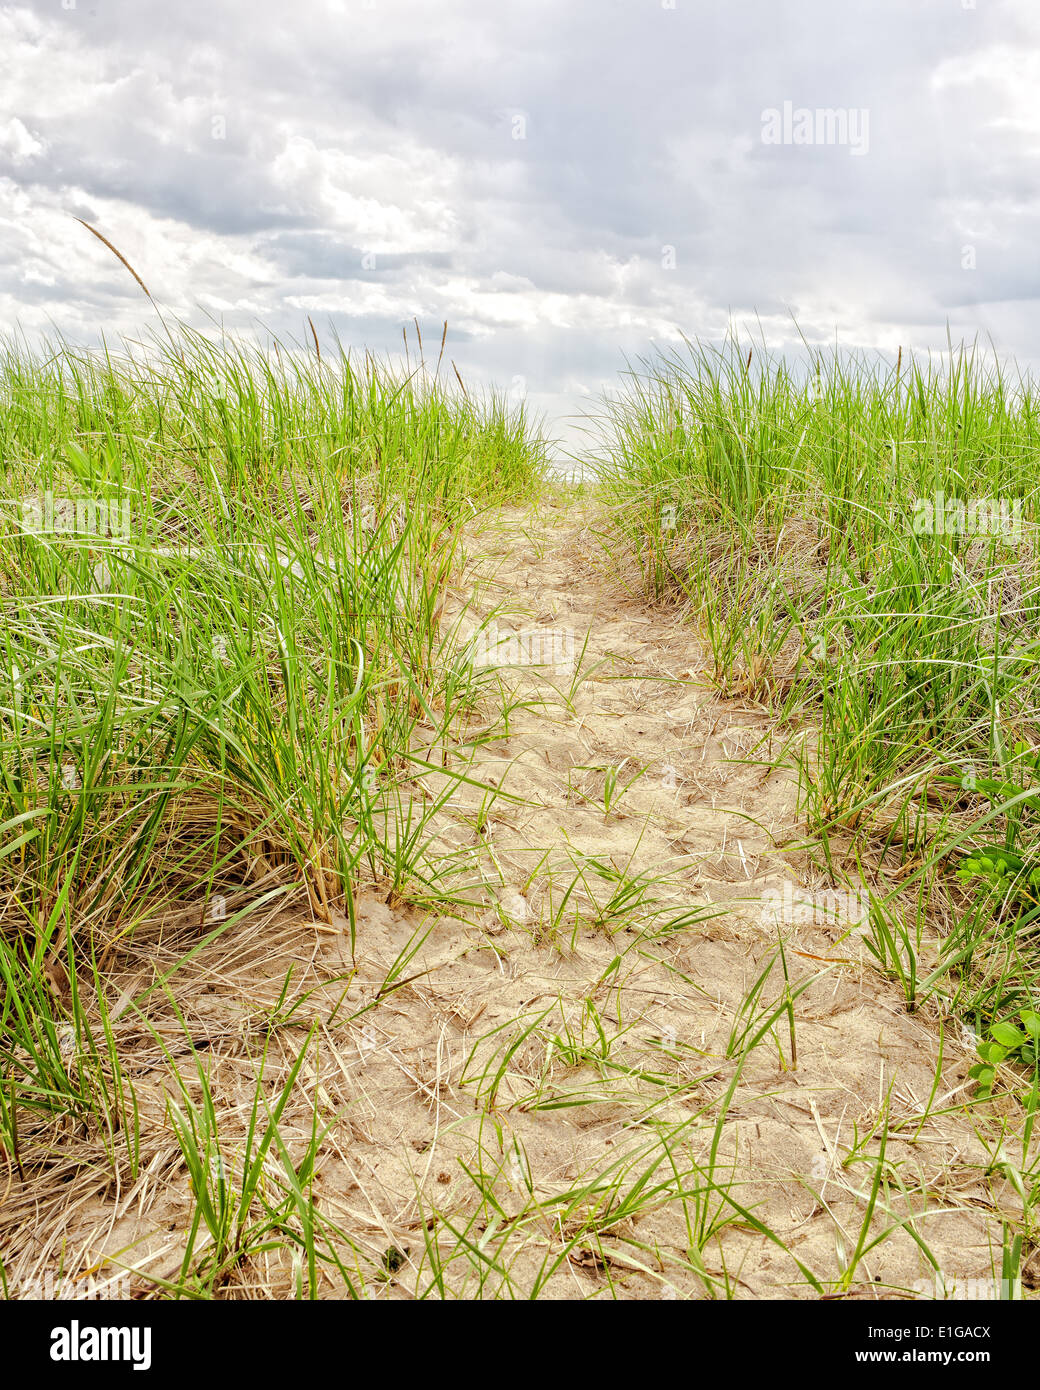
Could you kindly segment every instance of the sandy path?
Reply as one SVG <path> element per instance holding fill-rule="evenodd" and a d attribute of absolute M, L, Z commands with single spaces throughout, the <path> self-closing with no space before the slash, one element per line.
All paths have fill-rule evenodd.
<path fill-rule="evenodd" d="M 995 1206 L 1011 1189 L 985 1174 L 999 1129 L 960 1110 L 973 1051 L 951 1027 L 939 1081 L 937 1025 L 906 1012 L 899 989 L 873 969 L 859 940 L 809 908 L 782 926 L 794 1000 L 797 1068 L 786 1013 L 746 1054 L 732 1036 L 768 1017 L 786 988 L 778 964 L 749 1006 L 749 993 L 778 946 L 774 919 L 761 911 L 763 894 L 806 879 L 808 864 L 776 848 L 797 831 L 795 787 L 781 774 L 766 775 L 769 723 L 760 711 L 711 697 L 692 627 L 623 594 L 603 574 L 602 554 L 578 512 L 552 509 L 537 520 L 512 513 L 481 537 L 471 575 L 483 613 L 503 602 L 515 611 L 498 626 L 575 634 L 584 681 L 565 671 L 514 674 L 515 690 L 536 705 L 511 715 L 509 737 L 481 752 L 482 774 L 524 800 L 518 807 L 494 806 L 484 828 L 486 877 L 500 903 L 472 925 L 439 924 L 421 954 L 433 974 L 378 1013 L 389 1043 L 420 1056 L 415 1065 L 442 1109 L 433 1170 L 441 1175 L 440 1208 L 470 1212 L 474 1192 L 449 1159 L 472 1159 L 475 1099 L 506 1210 L 514 1217 L 536 1199 L 576 1189 L 625 1155 L 671 1154 L 658 1173 L 663 1193 L 616 1223 L 601 1209 L 584 1229 L 587 1203 L 555 1224 L 542 1217 L 508 1242 L 516 1287 L 526 1291 L 547 1251 L 584 1232 L 547 1287 L 557 1296 L 703 1296 L 707 1288 L 763 1297 L 813 1293 L 791 1255 L 831 1290 L 901 1297 L 935 1272 L 902 1222 L 910 1214 L 948 1283 L 1000 1273 L 1000 1237 Z M 413 1184 L 401 1167 L 402 1146 L 419 1139 L 405 1117 L 406 1089 L 387 1060 L 370 1112 L 379 1181 L 406 1207 Z M 854 1257 L 881 1145 L 883 1113 L 888 1125 L 883 1186 L 870 1232 L 892 1232 L 858 1264 Z M 372 904 L 384 935 L 366 972 L 378 977 L 406 941 L 407 922 Z M 546 1016 L 492 1082 L 509 1040 L 544 1009 Z M 789 1253 L 738 1217 L 722 1190 L 769 1227 Z M 613 766 L 620 787 L 644 770 L 606 815 L 603 786 Z M 477 845 L 479 832 L 462 822 L 445 844 Z M 410 1098 L 428 1140 L 431 1096 L 417 1097 Z M 635 886 L 620 903 L 611 870 Z"/>
<path fill-rule="evenodd" d="M 904 1298 L 935 1279 L 925 1246 L 949 1285 L 1000 1273 L 1000 1212 L 1016 1215 L 1014 1190 L 992 1163 L 1003 1124 L 1019 1123 L 1011 1098 L 969 1112 L 971 1048 L 951 1026 L 940 1069 L 937 1021 L 907 1013 L 898 985 L 874 969 L 859 938 L 824 920 L 782 920 L 797 1049 L 795 1066 L 774 919 L 761 905 L 768 890 L 827 887 L 782 846 L 798 830 L 792 782 L 767 770 L 770 725 L 761 711 L 711 695 L 693 627 L 620 591 L 581 510 L 547 505 L 538 517 L 509 512 L 468 540 L 471 563 L 454 606 L 484 615 L 505 604 L 500 626 L 575 635 L 577 671 L 516 670 L 508 735 L 479 747 L 471 773 L 517 799 L 491 801 L 478 788 L 459 786 L 435 823 L 439 874 L 458 866 L 455 916 L 400 903 L 377 885 L 360 894 L 356 958 L 343 933 L 279 913 L 238 924 L 177 974 L 179 1002 L 197 1047 L 204 1047 L 220 1115 L 220 1146 L 232 1174 L 264 1045 L 269 1049 L 263 1091 L 274 1098 L 314 1019 L 317 1034 L 280 1129 L 292 1155 L 304 1153 L 315 1113 L 327 1131 L 317 1163 L 315 1210 L 353 1243 L 353 1283 L 372 1297 L 819 1297 L 819 1293 Z M 165 1113 L 171 1073 L 153 1039 L 126 1013 L 117 1037 L 138 1095 L 142 1129 L 140 1175 L 115 1186 L 84 1140 L 55 1136 L 46 1207 L 30 1183 L 8 1200 L 8 1271 L 17 1289 L 55 1267 L 99 1269 L 104 1257 L 173 1279 L 193 1206 L 186 1172 Z M 291 1297 L 299 1273 L 280 1252 L 239 1264 L 223 1287 L 227 1295 Z M 169 931 L 170 964 L 200 938 L 188 917 Z M 164 1027 L 186 1076 L 196 1068 L 172 1014 Z M 861 1233 L 884 1141 L 884 1159 L 865 1257 Z M 603 800 L 611 768 L 619 770 L 609 814 Z M 319 1292 L 343 1296 L 333 1269 Z"/>

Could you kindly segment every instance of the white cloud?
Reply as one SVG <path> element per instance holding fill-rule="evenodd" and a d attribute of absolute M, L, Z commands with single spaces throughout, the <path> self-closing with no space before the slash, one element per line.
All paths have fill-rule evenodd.
<path fill-rule="evenodd" d="M 8 155 L 15 165 L 22 165 L 45 152 L 46 142 L 34 137 L 18 117 L 12 117 L 5 123 L 0 124 L 0 153 Z"/>
<path fill-rule="evenodd" d="M 397 352 L 404 322 L 450 323 L 449 348 L 468 378 L 525 376 L 532 392 L 563 415 L 581 388 L 594 394 L 632 356 L 686 334 L 717 338 L 735 320 L 780 346 L 795 344 L 792 309 L 809 337 L 888 347 L 945 342 L 946 320 L 970 336 L 981 329 L 1024 358 L 1040 357 L 1040 329 L 1035 322 L 1037 210 L 1032 165 L 1039 127 L 1040 31 L 1034 0 L 996 0 L 967 13 L 941 0 L 837 6 L 830 0 L 745 0 L 729 7 L 682 0 L 670 11 L 648 0 L 437 0 L 382 0 L 287 7 L 275 0 L 228 0 L 206 7 L 82 0 L 71 11 L 43 1 L 0 11 L 0 47 L 5 54 L 0 116 L 0 314 L 32 331 L 52 322 L 74 339 L 139 330 L 153 311 L 123 267 L 73 219 L 83 216 L 119 246 L 162 304 L 199 325 L 217 313 L 232 327 L 263 323 L 296 334 L 305 315 L 331 320 L 348 342 Z M 870 109 L 870 153 L 762 146 L 761 111 L 787 101 L 810 107 Z M 976 272 L 960 268 L 964 242 L 977 243 Z"/>

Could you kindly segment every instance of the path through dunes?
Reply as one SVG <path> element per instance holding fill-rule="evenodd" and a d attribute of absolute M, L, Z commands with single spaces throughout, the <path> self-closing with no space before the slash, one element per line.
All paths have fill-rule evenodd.
<path fill-rule="evenodd" d="M 901 1295 L 936 1276 L 921 1246 L 929 1248 L 949 1284 L 1000 1272 L 999 1203 L 1015 1204 L 1006 1181 L 985 1178 L 1000 1135 L 957 1108 L 971 1093 L 972 1041 L 948 1029 L 941 1072 L 938 1025 L 907 1013 L 900 990 L 876 971 L 858 933 L 817 906 L 837 901 L 805 855 L 779 852 L 797 833 L 795 785 L 770 770 L 770 723 L 758 709 L 712 697 L 692 625 L 616 591 L 587 518 L 562 509 L 541 519 L 505 516 L 495 535 L 484 535 L 474 574 L 494 577 L 483 603 L 518 606 L 511 626 L 575 633 L 576 669 L 523 676 L 518 687 L 533 703 L 510 718 L 510 737 L 483 755 L 489 778 L 524 798 L 522 806 L 490 812 L 485 836 L 500 899 L 460 960 L 456 932 L 441 930 L 428 957 L 445 965 L 402 1013 L 400 1028 L 451 1040 L 451 1069 L 440 1076 L 456 1090 L 468 1050 L 477 1047 L 467 1069 L 488 1095 L 508 1041 L 537 1019 L 534 1033 L 511 1057 L 495 1096 L 504 1145 L 519 1144 L 526 1180 L 505 1207 L 511 1215 L 554 1193 L 573 1195 L 599 1174 L 619 1183 L 614 1206 L 652 1161 L 662 1191 L 613 1225 L 605 1199 L 592 1217 L 571 1211 L 554 1234 L 557 1242 L 588 1222 L 567 1275 L 575 1295 L 609 1283 L 602 1258 L 609 1255 L 614 1291 L 640 1297 L 725 1290 L 764 1297 L 814 1292 L 806 1270 L 825 1287 Z M 858 1265 L 855 1257 L 884 1134 L 884 1174 L 869 1237 L 893 1231 Z M 782 963 L 776 961 L 778 923 L 785 944 L 798 1066 L 792 1060 Z M 545 1234 L 526 1255 L 532 1271 L 554 1248 Z M 770 1229 L 779 1245 L 738 1214 L 737 1204 Z M 615 800 L 604 814 L 605 784 L 616 769 Z M 714 1228 L 721 1240 L 689 1248 Z M 625 1176 L 622 1155 L 639 1155 Z"/>
<path fill-rule="evenodd" d="M 359 895 L 355 957 L 345 931 L 287 916 L 245 918 L 180 972 L 177 997 L 198 1043 L 206 1036 L 223 1165 L 243 1161 L 256 1063 L 250 1023 L 281 1009 L 285 1035 L 270 1048 L 271 1106 L 309 1027 L 316 1033 L 280 1122 L 290 1156 L 303 1151 L 319 1118 L 314 1210 L 339 1241 L 343 1268 L 322 1264 L 318 1296 L 549 1297 L 909 1297 L 922 1288 L 1001 1275 L 1001 1214 L 1015 1217 L 1014 1187 L 993 1164 L 1005 1116 L 1004 1152 L 1014 1162 L 1017 1110 L 1010 1099 L 970 1112 L 972 1046 L 951 1026 L 941 1048 L 938 1020 L 907 1013 L 899 987 L 877 972 L 857 931 L 789 905 L 830 889 L 804 855 L 782 849 L 797 833 L 795 785 L 769 765 L 771 725 L 759 709 L 712 696 L 693 625 L 618 590 L 587 512 L 564 500 L 535 514 L 506 511 L 468 537 L 469 567 L 442 619 L 448 625 L 470 601 L 468 624 L 502 606 L 498 628 L 575 634 L 574 668 L 502 673 L 519 703 L 508 716 L 508 734 L 484 745 L 438 818 L 430 859 L 459 866 L 455 915 L 425 913 L 372 884 Z M 141 1285 L 177 1270 L 192 1194 L 163 1113 L 170 1082 L 142 1042 L 135 1077 L 142 1113 L 145 1179 L 120 1193 L 77 1172 L 75 1198 L 62 1223 L 38 1220 L 12 1235 L 23 1279 L 51 1264 L 61 1243 L 82 1262 L 131 1264 Z M 289 1297 L 300 1271 L 283 1254 L 237 1267 L 228 1291 Z M 271 1198 L 284 1188 L 284 1167 L 273 1147 L 264 1170 Z M 280 993 L 289 963 L 297 963 L 288 995 Z"/>

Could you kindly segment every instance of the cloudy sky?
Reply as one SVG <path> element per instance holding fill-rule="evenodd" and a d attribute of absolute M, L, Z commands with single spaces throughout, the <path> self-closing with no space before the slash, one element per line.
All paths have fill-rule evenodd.
<path fill-rule="evenodd" d="M 147 332 L 155 314 L 123 267 L 73 219 L 86 219 L 119 246 L 163 308 L 191 323 L 302 336 L 307 317 L 348 344 L 396 354 L 413 316 L 432 340 L 449 321 L 448 353 L 465 377 L 522 393 L 573 448 L 573 420 L 630 360 L 683 334 L 718 341 L 731 323 L 786 351 L 805 338 L 889 351 L 981 334 L 1028 366 L 1040 363 L 1040 3 L 1026 0 L 303 0 L 46 0 L 0 7 L 0 327 L 36 339 L 55 330 L 80 343 Z"/>

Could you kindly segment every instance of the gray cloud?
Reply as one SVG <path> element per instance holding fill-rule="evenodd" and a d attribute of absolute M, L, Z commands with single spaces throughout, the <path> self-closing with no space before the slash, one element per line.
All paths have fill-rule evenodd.
<path fill-rule="evenodd" d="M 7 328 L 60 329 L 76 341 L 139 331 L 151 310 L 117 262 L 71 219 L 84 216 L 120 246 L 160 301 L 185 319 L 299 334 L 308 314 L 355 346 L 398 352 L 402 326 L 417 315 L 432 337 L 447 318 L 459 366 L 469 378 L 524 389 L 553 417 L 565 417 L 652 343 L 722 335 L 731 321 L 761 329 L 777 348 L 796 346 L 792 311 L 807 337 L 865 347 L 943 346 L 948 319 L 956 335 L 991 334 L 998 347 L 1029 363 L 1040 357 L 1035 260 L 1038 203 L 1033 172 L 1040 135 L 1033 94 L 1040 79 L 1040 27 L 1032 0 L 981 0 L 973 11 L 952 0 L 846 0 L 674 0 L 523 0 L 490 5 L 472 0 L 364 0 L 289 8 L 272 0 L 227 0 L 211 7 L 77 0 L 65 10 L 49 0 L 0 13 L 6 70 L 0 125 L 0 310 Z M 867 113 L 867 146 L 763 143 L 763 111 L 785 107 Z"/>

